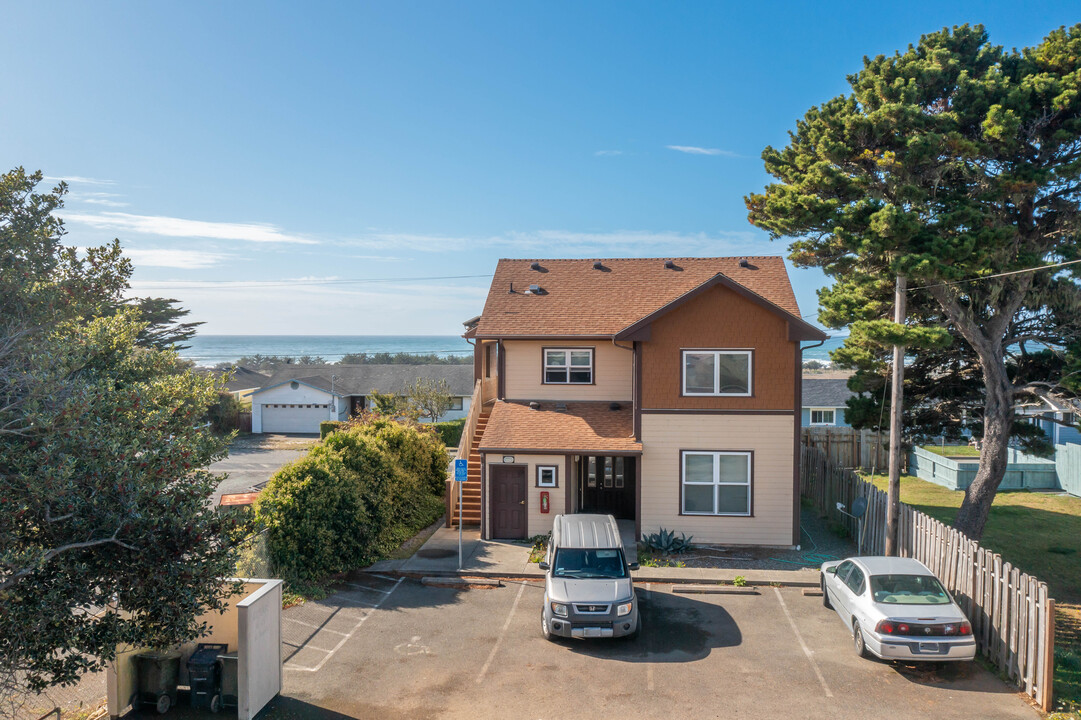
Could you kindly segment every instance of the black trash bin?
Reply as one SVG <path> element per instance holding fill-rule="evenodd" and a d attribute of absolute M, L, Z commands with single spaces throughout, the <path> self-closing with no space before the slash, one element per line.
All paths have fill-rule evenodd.
<path fill-rule="evenodd" d="M 131 705 L 136 708 L 148 705 L 155 707 L 158 713 L 163 714 L 176 704 L 181 653 L 177 651 L 152 651 L 138 654 L 135 658 L 137 669 L 137 691 Z"/>
<path fill-rule="evenodd" d="M 227 652 L 227 644 L 205 643 L 197 645 L 196 651 L 192 654 L 187 663 L 189 682 L 191 708 L 207 708 L 212 712 L 218 712 L 222 706 L 220 691 L 221 676 L 218 655 Z"/>

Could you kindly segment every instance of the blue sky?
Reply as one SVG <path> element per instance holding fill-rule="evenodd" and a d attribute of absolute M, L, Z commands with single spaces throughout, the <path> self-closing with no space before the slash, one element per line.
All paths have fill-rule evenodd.
<path fill-rule="evenodd" d="M 372 3 L 113 3 L 40 2 L 6 3 L 0 31 L 0 168 L 24 166 L 70 182 L 65 210 L 69 244 L 87 246 L 118 237 L 135 263 L 133 294 L 177 297 L 209 333 L 294 334 L 454 334 L 481 309 L 491 273 L 499 257 L 586 257 L 786 254 L 786 246 L 748 225 L 742 197 L 769 182 L 758 155 L 766 144 L 779 145 L 807 109 L 847 90 L 846 75 L 860 69 L 862 56 L 892 52 L 941 27 L 965 22 L 986 24 L 993 42 L 1011 47 L 1034 45 L 1052 28 L 1081 20 L 1077 2 L 971 3 L 407 2 Z M 813 316 L 822 273 L 789 267 L 802 312 Z"/>

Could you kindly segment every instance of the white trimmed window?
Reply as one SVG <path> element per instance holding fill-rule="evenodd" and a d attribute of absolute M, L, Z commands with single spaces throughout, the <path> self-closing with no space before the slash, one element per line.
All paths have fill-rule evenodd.
<path fill-rule="evenodd" d="M 715 451 L 683 451 L 682 456 L 682 513 L 689 515 L 724 515 L 747 516 L 751 515 L 751 500 L 752 454 L 747 452 Z"/>
<path fill-rule="evenodd" d="M 544 488 L 553 488 L 558 487 L 558 470 L 556 466 L 536 466 L 536 486 Z"/>
<path fill-rule="evenodd" d="M 836 425 L 836 413 L 834 408 L 810 408 L 810 425 L 815 426 L 832 426 Z"/>
<path fill-rule="evenodd" d="M 682 388 L 684 396 L 750 396 L 752 392 L 752 352 L 748 350 L 683 350 L 682 355 Z"/>
<path fill-rule="evenodd" d="M 451 404 L 449 409 L 453 411 L 457 410 L 458 411 L 462 410 L 464 405 L 464 398 L 460 396 L 452 397 Z"/>
<path fill-rule="evenodd" d="M 564 349 L 544 349 L 544 384 L 593 384 L 593 352 L 592 348 L 578 349 L 568 348 Z"/>

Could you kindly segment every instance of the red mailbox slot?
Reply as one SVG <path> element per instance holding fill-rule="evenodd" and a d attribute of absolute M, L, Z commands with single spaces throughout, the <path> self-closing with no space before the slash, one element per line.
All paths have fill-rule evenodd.
<path fill-rule="evenodd" d="M 549 491 L 542 491 L 540 494 L 540 513 L 549 513 L 550 506 L 549 501 Z"/>

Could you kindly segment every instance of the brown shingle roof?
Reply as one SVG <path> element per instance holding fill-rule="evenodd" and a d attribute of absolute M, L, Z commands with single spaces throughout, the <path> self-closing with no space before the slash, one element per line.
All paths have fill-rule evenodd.
<path fill-rule="evenodd" d="M 665 268 L 666 258 L 585 260 L 547 259 L 501 259 L 497 266 L 483 312 L 475 328 L 475 334 L 482 337 L 565 336 L 611 336 L 701 285 L 720 273 L 797 318 L 799 311 L 782 258 L 774 256 L 747 257 L 748 267 L 741 267 L 738 257 L 699 258 L 672 258 L 675 269 Z M 531 285 L 540 285 L 541 294 L 525 294 Z M 603 269 L 594 269 L 594 262 L 601 262 Z M 542 270 L 530 269 L 537 262 Z M 513 283 L 515 293 L 508 292 Z"/>
<path fill-rule="evenodd" d="M 620 410 L 611 410 L 608 403 L 594 402 L 566 403 L 566 412 L 557 412 L 555 402 L 545 401 L 536 411 L 525 404 L 499 401 L 495 403 L 479 446 L 480 451 L 537 450 L 575 452 L 641 452 L 642 446 L 633 439 L 633 418 L 630 405 L 625 403 Z"/>

